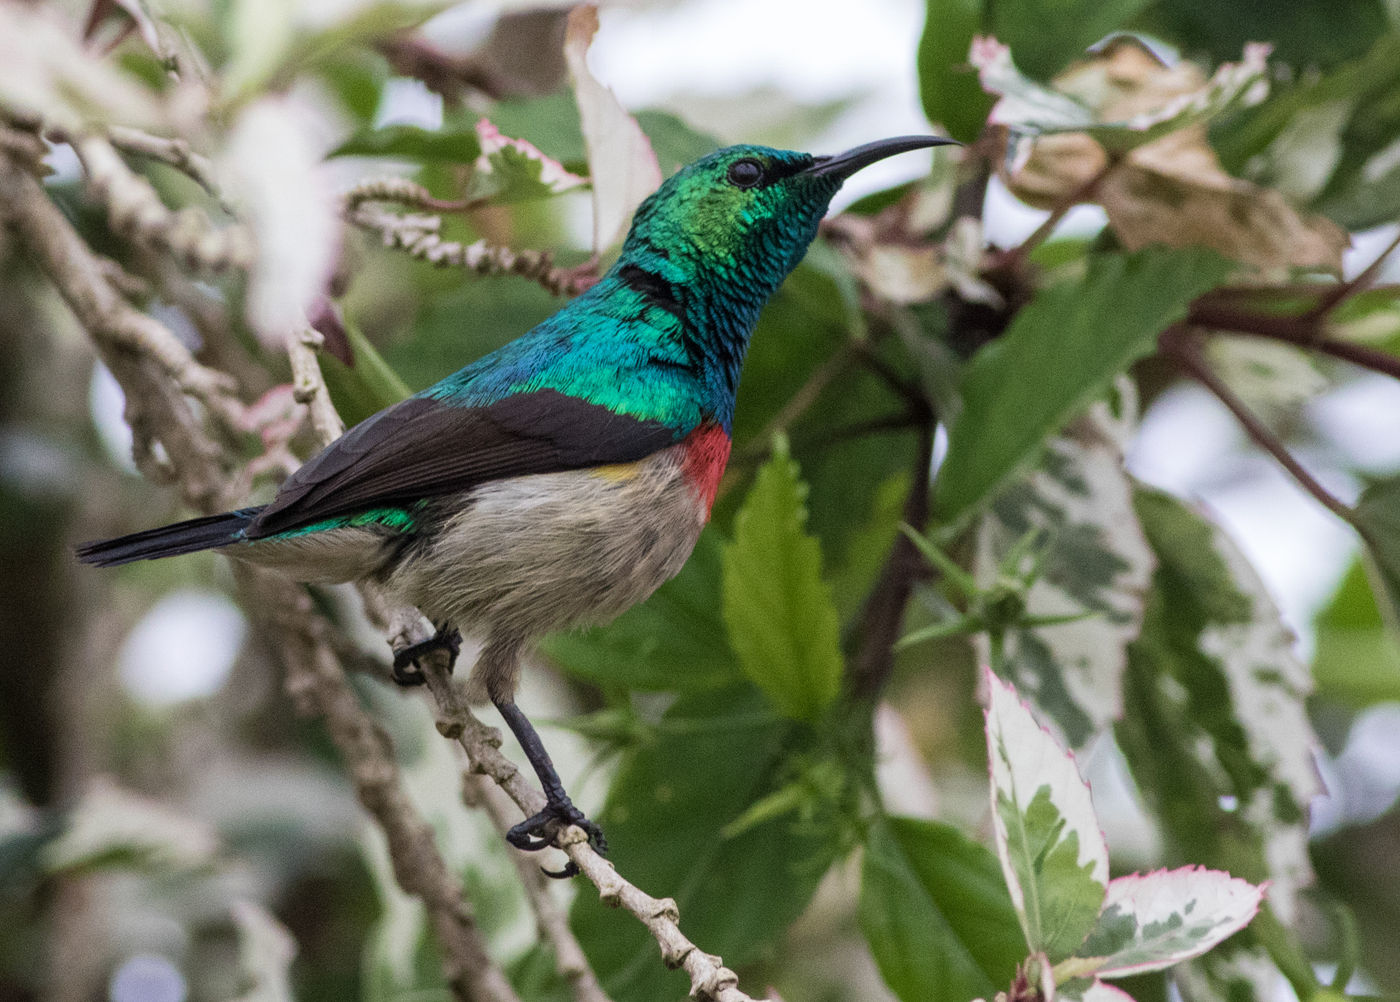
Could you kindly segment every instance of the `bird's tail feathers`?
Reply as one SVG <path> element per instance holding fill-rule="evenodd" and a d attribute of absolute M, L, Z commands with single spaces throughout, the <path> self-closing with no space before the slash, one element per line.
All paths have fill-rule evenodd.
<path fill-rule="evenodd" d="M 221 547 L 239 541 L 242 537 L 242 531 L 260 511 L 260 506 L 188 520 L 111 539 L 84 543 L 76 547 L 77 558 L 83 563 L 101 566 L 114 566 L 141 560 L 161 558 Z"/>

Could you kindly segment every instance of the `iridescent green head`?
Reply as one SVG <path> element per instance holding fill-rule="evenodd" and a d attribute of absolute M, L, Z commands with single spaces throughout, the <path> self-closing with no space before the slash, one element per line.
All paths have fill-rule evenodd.
<path fill-rule="evenodd" d="M 637 209 L 620 261 L 662 276 L 670 282 L 715 283 L 737 305 L 760 307 L 803 257 L 832 198 L 847 177 L 871 163 L 897 153 L 951 142 L 941 138 L 914 136 L 877 141 L 830 157 L 753 145 L 729 146 L 694 162 L 675 174 Z"/>

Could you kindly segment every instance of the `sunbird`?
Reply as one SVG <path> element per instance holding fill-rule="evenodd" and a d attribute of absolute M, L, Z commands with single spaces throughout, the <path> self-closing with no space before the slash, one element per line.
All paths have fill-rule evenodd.
<path fill-rule="evenodd" d="M 422 684 L 417 658 L 446 647 L 455 662 L 463 628 L 483 641 L 467 684 L 473 703 L 492 702 L 520 742 L 542 785 L 548 805 L 509 831 L 509 843 L 528 852 L 545 848 L 567 825 L 579 825 L 601 852 L 607 848 L 601 829 L 571 802 L 536 731 L 514 702 L 522 656 L 543 634 L 609 621 L 681 571 L 706 523 L 731 449 L 732 418 L 740 372 L 761 308 L 805 255 L 832 198 L 849 176 L 884 157 L 953 142 L 928 135 L 874 141 L 830 157 L 744 144 L 720 149 L 682 168 L 638 207 L 617 260 L 595 285 L 523 336 L 353 427 L 294 472 L 271 502 L 78 546 L 81 561 L 106 566 L 212 549 L 312 584 L 371 580 L 390 596 L 419 609 L 437 628 L 432 638 L 394 652 L 393 673 L 400 684 Z M 578 872 L 571 862 L 556 877 Z"/>

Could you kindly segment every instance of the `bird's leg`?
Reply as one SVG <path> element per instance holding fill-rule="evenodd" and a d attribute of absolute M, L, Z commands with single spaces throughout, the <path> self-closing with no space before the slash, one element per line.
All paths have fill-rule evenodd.
<path fill-rule="evenodd" d="M 447 670 L 451 671 L 460 652 L 461 635 L 457 628 L 447 622 L 436 626 L 436 632 L 429 638 L 394 651 L 392 674 L 394 681 L 402 686 L 415 686 L 424 684 L 426 679 L 417 662 L 419 658 L 439 650 L 448 650 L 450 657 Z"/>
<path fill-rule="evenodd" d="M 569 825 L 577 825 L 587 833 L 589 841 L 599 853 L 606 853 L 607 844 L 601 828 L 572 803 L 536 730 L 516 704 L 509 700 L 492 700 L 521 745 L 541 784 L 546 797 L 546 805 L 543 810 L 511 828 L 505 837 L 514 847 L 526 851 L 538 851 L 552 845 L 558 832 Z M 570 859 L 560 871 L 543 871 L 549 876 L 562 879 L 579 874 L 578 866 Z"/>

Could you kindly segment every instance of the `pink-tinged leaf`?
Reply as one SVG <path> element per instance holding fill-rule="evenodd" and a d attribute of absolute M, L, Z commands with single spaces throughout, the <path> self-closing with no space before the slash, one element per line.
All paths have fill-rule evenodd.
<path fill-rule="evenodd" d="M 583 4 L 573 9 L 568 18 L 564 51 L 578 106 L 593 189 L 594 221 L 593 242 L 595 252 L 602 252 L 620 240 L 636 207 L 661 184 L 662 174 L 657 158 L 644 132 L 611 91 L 594 77 L 587 66 L 586 52 L 598 27 L 598 12 L 595 4 Z"/>
<path fill-rule="evenodd" d="M 1072 758 L 1034 718 L 1013 687 L 986 670 L 989 700 L 986 718 L 994 827 L 997 849 L 1010 892 L 1031 952 L 1044 952 L 1053 964 L 1075 953 L 1095 925 L 1108 883 L 1108 852 L 1087 787 Z"/>
<path fill-rule="evenodd" d="M 277 345 L 307 322 L 307 315 L 325 289 L 340 250 L 341 224 L 333 185 L 321 162 L 321 151 L 310 138 L 317 130 L 310 111 L 288 98 L 268 97 L 249 105 L 238 118 L 220 164 L 226 177 L 226 190 L 235 198 L 253 234 L 257 257 L 249 278 L 246 308 L 248 321 L 263 342 Z"/>
<path fill-rule="evenodd" d="M 1204 953 L 1248 924 L 1257 912 L 1266 889 L 1220 871 L 1186 866 L 1176 870 L 1126 876 L 1110 881 L 1099 922 L 1076 956 L 1099 961 L 1095 974 L 1108 979 L 1158 970 Z"/>
<path fill-rule="evenodd" d="M 1135 1002 L 1132 996 L 1118 987 L 1096 980 L 1081 988 L 1075 985 L 1062 986 L 1057 992 L 1057 997 L 1065 1002 Z"/>
<path fill-rule="evenodd" d="M 480 153 L 475 163 L 473 197 L 487 197 L 496 202 L 521 201 L 545 197 L 586 186 L 587 179 L 571 173 L 558 161 L 546 155 L 530 142 L 505 136 L 485 117 L 476 122 L 475 130 L 480 144 Z"/>

